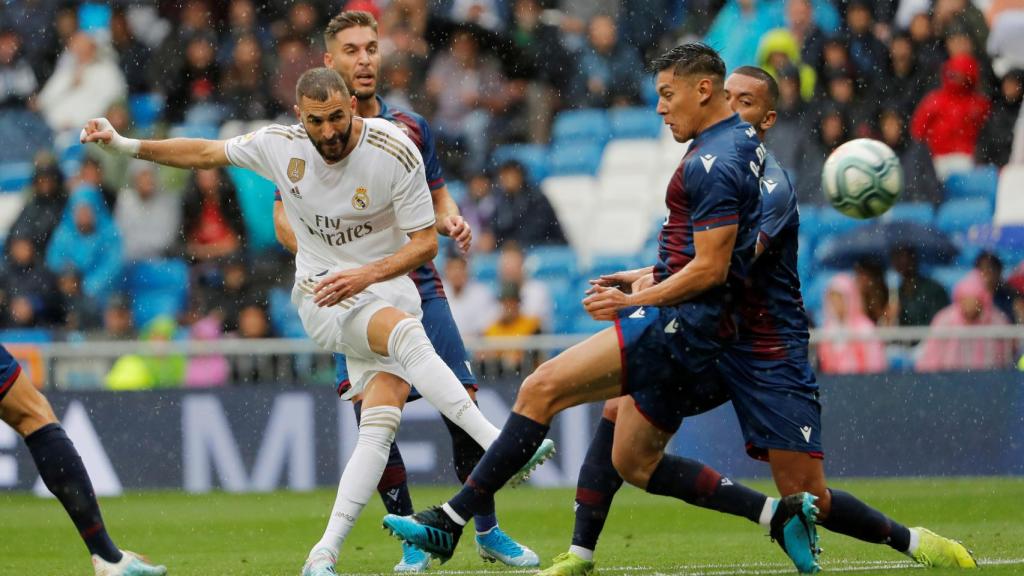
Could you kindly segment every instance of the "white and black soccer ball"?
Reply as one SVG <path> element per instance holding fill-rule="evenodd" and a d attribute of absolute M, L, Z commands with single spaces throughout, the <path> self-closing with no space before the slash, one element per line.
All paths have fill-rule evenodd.
<path fill-rule="evenodd" d="M 846 142 L 833 151 L 824 164 L 822 175 L 822 187 L 828 201 L 840 212 L 848 216 L 859 219 L 876 217 L 886 212 L 897 200 L 903 188 L 903 171 L 898 157 L 885 143 L 872 139 L 862 138 Z"/>

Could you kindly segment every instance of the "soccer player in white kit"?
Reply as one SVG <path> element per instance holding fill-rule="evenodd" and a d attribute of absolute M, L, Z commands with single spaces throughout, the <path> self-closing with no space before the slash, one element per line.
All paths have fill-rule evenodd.
<path fill-rule="evenodd" d="M 357 444 L 340 480 L 337 498 L 324 537 L 312 548 L 303 570 L 303 576 L 333 575 L 341 544 L 374 492 L 385 465 L 411 384 L 443 414 L 462 428 L 486 450 L 500 431 L 485 419 L 455 375 L 434 351 L 420 323 L 420 296 L 407 274 L 437 255 L 434 211 L 419 151 L 403 132 L 386 120 L 354 117 L 355 102 L 335 70 L 315 67 L 302 75 L 297 83 L 295 111 L 301 123 L 289 126 L 275 124 L 226 141 L 178 138 L 142 141 L 120 137 L 105 118 L 91 120 L 82 132 L 82 142 L 93 142 L 120 153 L 179 168 L 204 169 L 232 165 L 250 169 L 274 182 L 282 192 L 286 216 L 297 237 L 296 278 L 292 296 L 307 334 L 322 347 L 348 356 L 351 387 L 342 398 L 363 395 L 363 409 Z M 524 476 L 551 453 L 551 445 L 539 450 L 520 474 Z"/>

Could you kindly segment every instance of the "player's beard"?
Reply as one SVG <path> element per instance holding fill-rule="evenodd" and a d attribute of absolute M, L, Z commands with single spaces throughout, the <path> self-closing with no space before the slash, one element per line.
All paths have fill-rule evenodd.
<path fill-rule="evenodd" d="M 350 139 L 355 119 L 354 116 L 350 121 L 349 125 L 345 132 L 336 136 L 333 139 L 327 140 L 314 141 L 313 143 L 316 149 L 325 160 L 330 163 L 336 162 L 342 159 Z M 329 154 L 326 150 L 326 144 L 340 143 L 337 154 Z"/>

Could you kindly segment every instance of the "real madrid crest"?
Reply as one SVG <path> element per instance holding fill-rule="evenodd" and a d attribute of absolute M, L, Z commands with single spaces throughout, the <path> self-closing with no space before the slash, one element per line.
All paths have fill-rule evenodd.
<path fill-rule="evenodd" d="M 303 159 L 295 158 L 291 158 L 287 168 L 287 175 L 290 181 L 294 183 L 298 182 L 303 178 L 305 170 L 305 162 Z"/>
<path fill-rule="evenodd" d="M 363 187 L 358 187 L 352 199 L 352 206 L 357 210 L 364 210 L 369 207 L 369 198 L 367 190 Z"/>

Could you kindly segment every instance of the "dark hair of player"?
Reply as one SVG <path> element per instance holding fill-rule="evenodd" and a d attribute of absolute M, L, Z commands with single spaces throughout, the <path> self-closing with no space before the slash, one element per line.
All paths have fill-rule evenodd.
<path fill-rule="evenodd" d="M 672 68 L 676 76 L 689 76 L 693 75 L 708 76 L 714 80 L 716 85 L 721 85 L 724 81 L 726 70 L 724 62 L 716 50 L 702 42 L 688 42 L 671 49 L 650 62 L 649 70 L 655 74 Z"/>
<path fill-rule="evenodd" d="M 779 87 L 774 77 L 762 68 L 751 66 L 742 66 L 735 69 L 733 73 L 750 77 L 761 81 L 765 83 L 767 87 L 770 100 L 769 103 L 769 109 L 774 111 L 779 95 Z"/>
<path fill-rule="evenodd" d="M 349 91 L 341 77 L 335 70 L 324 67 L 318 67 L 305 71 L 296 84 L 296 103 L 300 103 L 303 97 L 319 102 L 327 101 L 332 93 L 339 93 L 344 101 L 350 97 Z"/>
<path fill-rule="evenodd" d="M 374 32 L 378 32 L 378 23 L 372 14 L 366 11 L 348 10 L 340 13 L 330 20 L 324 32 L 325 43 L 329 43 L 333 41 L 338 33 L 349 28 L 358 27 L 370 27 Z"/>

